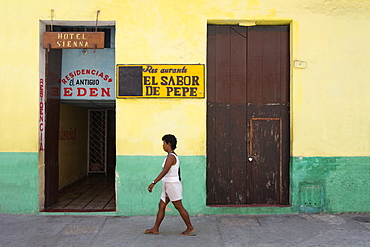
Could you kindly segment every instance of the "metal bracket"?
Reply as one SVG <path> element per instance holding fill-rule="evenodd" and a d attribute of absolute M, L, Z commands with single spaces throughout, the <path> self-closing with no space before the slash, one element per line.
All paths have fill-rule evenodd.
<path fill-rule="evenodd" d="M 98 21 L 98 17 L 100 13 L 100 10 L 97 11 L 96 20 L 96 27 L 95 32 L 97 32 Z"/>
<path fill-rule="evenodd" d="M 54 9 L 51 9 L 51 32 L 53 32 L 53 21 Z"/>

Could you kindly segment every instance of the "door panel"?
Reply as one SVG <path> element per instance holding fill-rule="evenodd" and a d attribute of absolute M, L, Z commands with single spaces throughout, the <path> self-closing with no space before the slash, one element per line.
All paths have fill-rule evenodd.
<path fill-rule="evenodd" d="M 251 194 L 249 203 L 256 204 L 281 204 L 282 189 L 283 161 L 282 157 L 283 157 L 282 149 L 284 137 L 283 128 L 284 121 L 281 117 L 281 108 L 280 104 L 276 104 L 254 105 L 250 104 L 248 108 L 248 117 L 249 121 L 248 126 L 249 131 L 248 160 L 248 168 L 251 175 L 249 183 L 249 190 L 255 192 Z"/>
<path fill-rule="evenodd" d="M 247 108 L 241 105 L 239 106 L 232 105 L 230 108 L 231 116 L 231 120 L 232 124 L 230 128 L 230 134 L 229 136 L 231 149 L 230 156 L 231 157 L 228 164 L 230 171 L 230 197 L 232 204 L 247 204 L 247 169 L 246 171 L 247 158 L 246 154 L 247 146 L 246 136 L 247 130 L 246 118 L 245 117 Z"/>
<path fill-rule="evenodd" d="M 246 158 L 245 154 L 246 150 L 246 100 L 245 96 L 246 84 L 240 84 L 240 80 L 246 81 L 246 73 L 245 69 L 246 57 L 239 56 L 241 50 L 245 54 L 246 49 L 245 34 L 246 30 L 239 27 L 232 29 L 227 26 L 210 26 L 209 31 L 212 35 L 208 38 L 208 64 L 212 64 L 207 71 L 208 79 L 216 82 L 207 85 L 208 89 L 207 132 L 207 169 L 208 173 L 207 177 L 208 203 L 218 202 L 216 204 L 246 204 L 246 185 L 245 181 L 246 171 L 245 167 L 246 163 Z M 230 38 L 231 33 L 238 34 L 237 38 L 233 39 Z"/>
<path fill-rule="evenodd" d="M 59 185 L 59 163 L 58 159 L 59 141 L 59 130 L 60 108 L 60 88 L 61 68 L 62 50 L 55 50 L 51 49 L 47 54 L 46 62 L 46 99 L 45 106 L 46 104 L 45 117 L 46 117 L 45 124 L 45 146 L 44 150 L 45 154 L 45 208 L 55 203 L 58 197 Z"/>
<path fill-rule="evenodd" d="M 248 117 L 249 121 L 248 126 L 249 132 L 248 137 L 249 141 L 248 150 L 248 156 L 254 160 L 248 162 L 248 170 L 251 175 L 249 187 L 250 191 L 259 192 L 251 194 L 249 203 L 258 204 L 278 204 L 285 205 L 289 203 L 289 192 L 288 188 L 289 174 L 289 142 L 289 120 L 288 115 L 289 109 L 289 105 L 285 104 L 268 104 L 255 106 L 250 104 L 248 108 Z"/>
<path fill-rule="evenodd" d="M 266 103 L 289 103 L 289 26 L 257 26 L 248 28 L 248 51 L 247 62 L 248 88 L 249 88 L 247 97 L 249 103 L 257 104 Z"/>
<path fill-rule="evenodd" d="M 210 146 L 209 158 L 207 164 L 208 169 L 211 175 L 208 177 L 207 186 L 211 192 L 213 191 L 210 196 L 211 200 L 219 202 L 222 204 L 229 204 L 230 200 L 229 171 L 228 167 L 230 155 L 229 143 L 227 144 L 230 140 L 227 135 L 230 130 L 230 118 L 227 103 L 230 98 L 230 90 L 228 89 L 229 77 L 229 66 L 223 66 L 230 63 L 230 55 L 228 49 L 215 49 L 217 48 L 216 44 L 223 44 L 224 47 L 230 47 L 229 31 L 228 29 L 216 30 L 216 28 L 208 30 L 213 33 L 209 40 L 210 45 L 208 46 L 209 54 L 214 57 L 209 62 L 214 64 L 209 71 L 209 77 L 219 82 L 214 84 L 208 89 L 209 94 L 208 115 L 209 116 L 207 120 L 210 126 L 207 130 L 209 136 L 215 136 L 217 132 L 217 142 L 213 139 L 209 138 L 207 141 L 207 146 Z M 216 57 L 220 58 L 216 63 Z M 224 93 L 219 94 L 220 90 Z"/>
<path fill-rule="evenodd" d="M 281 142 L 280 135 L 281 135 L 280 128 L 280 118 L 250 118 L 250 151 L 249 155 L 250 159 L 249 163 L 251 167 L 251 172 L 250 191 L 258 191 L 261 193 L 251 193 L 251 202 L 258 204 L 279 204 L 280 186 L 280 169 L 281 165 L 280 158 L 280 146 Z"/>
<path fill-rule="evenodd" d="M 249 203 L 256 204 L 279 204 L 284 205 L 289 204 L 289 164 L 290 150 L 289 145 L 290 141 L 289 114 L 289 26 L 256 26 L 258 27 L 248 28 L 248 43 L 247 70 L 248 80 L 247 85 L 248 115 L 247 113 L 249 134 L 248 138 L 249 142 L 248 149 L 252 149 L 252 145 L 259 145 L 258 149 L 259 155 L 263 155 L 265 161 L 263 165 L 255 160 L 249 163 L 248 171 L 250 171 L 249 186 L 250 196 Z M 264 118 L 267 119 L 272 118 L 279 119 L 280 124 L 279 137 L 280 141 L 273 143 L 268 137 L 263 135 L 256 130 L 256 136 L 251 140 L 251 134 L 253 131 L 252 119 Z M 270 134 L 274 133 L 277 134 L 275 129 L 277 122 L 268 127 L 265 131 L 270 130 Z M 269 121 L 265 120 L 265 124 L 276 122 L 272 120 Z M 263 124 L 261 119 L 258 124 Z M 257 141 L 260 144 L 253 144 Z M 252 150 L 248 150 L 249 155 Z M 269 157 L 269 162 L 265 159 Z"/>
<path fill-rule="evenodd" d="M 246 62 L 247 58 L 246 54 L 247 48 L 246 43 L 247 29 L 244 27 L 234 26 L 230 28 L 230 36 L 234 37 L 230 39 L 230 81 L 229 85 L 230 93 L 230 109 L 230 133 L 228 137 L 230 144 L 230 158 L 229 162 L 230 168 L 230 204 L 247 204 L 247 186 L 246 182 L 247 172 L 246 168 L 247 158 L 245 151 L 247 147 L 246 135 L 247 131 L 247 120 L 245 117 L 247 113 L 247 100 L 246 95 L 247 85 L 246 81 L 247 79 Z"/>
<path fill-rule="evenodd" d="M 207 204 L 211 205 L 262 204 L 289 204 L 289 199 L 289 114 L 289 26 L 259 26 L 251 27 L 229 26 L 217 26 L 209 25 L 208 29 L 207 58 Z M 255 155 L 254 162 L 247 161 L 251 151 Z"/>

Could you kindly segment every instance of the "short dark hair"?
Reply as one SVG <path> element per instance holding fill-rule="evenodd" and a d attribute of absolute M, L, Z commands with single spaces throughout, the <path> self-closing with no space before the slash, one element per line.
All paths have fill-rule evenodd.
<path fill-rule="evenodd" d="M 162 141 L 166 141 L 164 142 L 169 143 L 171 144 L 171 148 L 174 150 L 176 149 L 177 145 L 177 140 L 175 136 L 171 134 L 167 134 L 162 137 Z"/>

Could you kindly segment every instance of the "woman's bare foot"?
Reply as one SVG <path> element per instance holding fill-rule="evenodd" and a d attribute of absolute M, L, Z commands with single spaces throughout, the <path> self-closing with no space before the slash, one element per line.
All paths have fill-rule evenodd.
<path fill-rule="evenodd" d="M 152 229 L 148 229 L 143 232 L 146 234 L 155 234 L 155 235 L 159 234 L 159 232 L 155 230 L 153 230 L 153 227 Z"/>
<path fill-rule="evenodd" d="M 186 230 L 179 235 L 188 236 L 195 236 L 196 235 L 195 230 L 196 229 L 188 229 Z"/>

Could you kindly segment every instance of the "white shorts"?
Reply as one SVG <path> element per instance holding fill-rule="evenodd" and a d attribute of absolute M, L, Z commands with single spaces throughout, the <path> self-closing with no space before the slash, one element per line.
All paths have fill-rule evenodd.
<path fill-rule="evenodd" d="M 166 202 L 166 198 L 167 196 L 170 200 L 171 201 L 177 201 L 182 199 L 182 186 L 181 182 L 163 182 L 162 180 L 162 189 L 161 200 L 164 202 Z"/>

